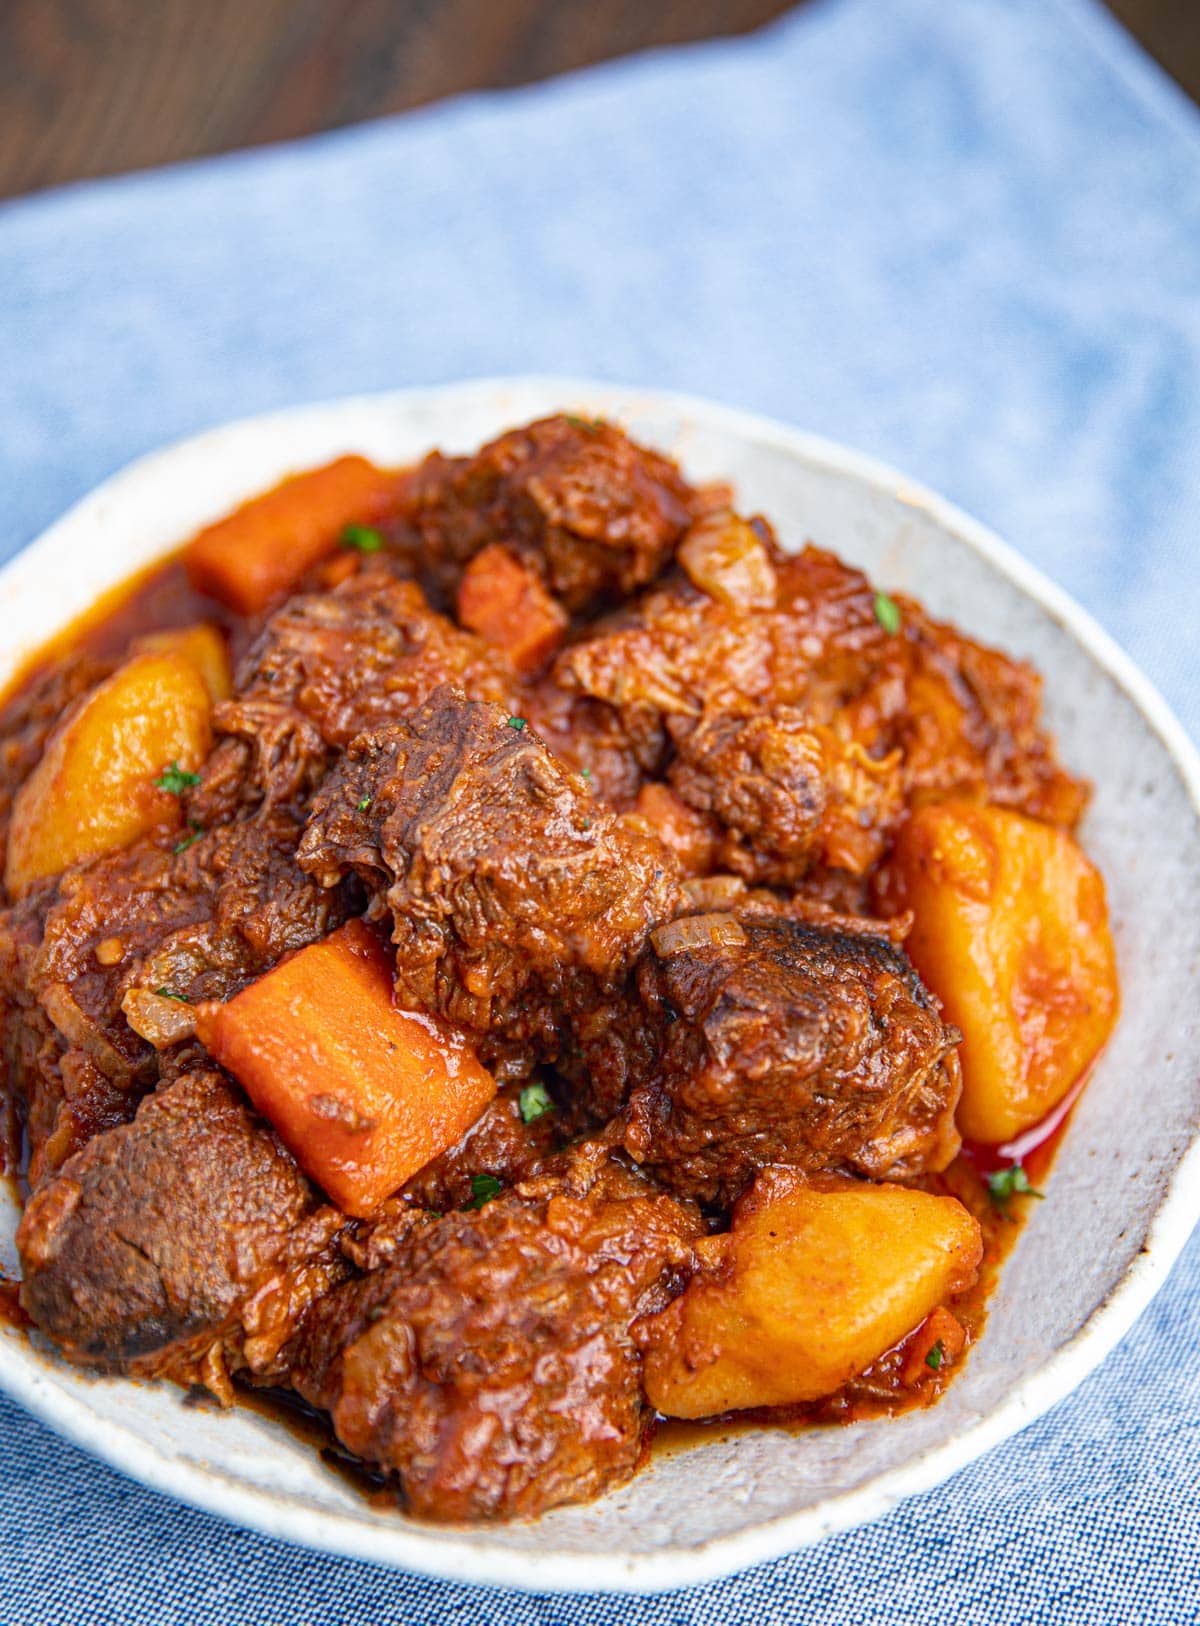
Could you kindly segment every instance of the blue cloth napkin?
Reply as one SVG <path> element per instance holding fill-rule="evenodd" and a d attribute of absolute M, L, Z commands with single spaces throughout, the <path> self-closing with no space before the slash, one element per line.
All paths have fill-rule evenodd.
<path fill-rule="evenodd" d="M 647 56 L 518 93 L 482 96 L 320 140 L 50 194 L 0 209 L 0 554 L 12 553 L 101 478 L 140 452 L 224 419 L 309 398 L 510 371 L 559 371 L 691 390 L 770 412 L 888 458 L 993 524 L 1083 601 L 1135 655 L 1196 732 L 1200 706 L 1200 117 L 1091 0 L 819 0 L 754 38 Z M 537 1599 L 435 1584 L 290 1549 L 165 1502 L 85 1458 L 7 1405 L 0 1405 L 0 1618 L 14 1626 L 217 1621 L 249 1626 L 452 1621 L 462 1623 L 816 1622 L 1180 1623 L 1200 1616 L 1200 1246 L 1195 1240 L 1166 1290 L 1114 1356 L 1072 1398 L 1013 1442 L 878 1523 L 722 1584 L 651 1601 Z"/>

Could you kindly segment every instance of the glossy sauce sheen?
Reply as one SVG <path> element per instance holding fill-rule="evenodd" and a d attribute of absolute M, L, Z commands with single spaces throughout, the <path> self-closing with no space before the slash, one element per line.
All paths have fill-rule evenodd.
<path fill-rule="evenodd" d="M 285 821 L 278 843 L 300 892 L 317 877 L 335 911 L 322 930 L 292 941 L 283 960 L 269 961 L 239 991 L 173 993 L 184 1005 L 196 1001 L 197 1034 L 234 1075 L 317 1186 L 336 1200 L 343 1213 L 369 1221 L 360 1274 L 347 1280 L 346 1262 L 313 1266 L 324 1271 L 321 1309 L 337 1300 L 330 1336 L 348 1337 L 359 1366 L 338 1379 L 317 1347 L 303 1349 L 286 1371 L 303 1395 L 264 1380 L 256 1386 L 224 1380 L 229 1397 L 285 1424 L 319 1452 L 324 1462 L 369 1496 L 391 1500 L 397 1477 L 416 1472 L 384 1415 L 371 1407 L 369 1381 L 388 1370 L 392 1302 L 405 1303 L 403 1281 L 391 1282 L 388 1263 L 394 1257 L 415 1262 L 445 1303 L 476 1302 L 477 1260 L 481 1256 L 532 1259 L 543 1245 L 537 1199 L 512 1220 L 501 1202 L 490 1213 L 478 1197 L 477 1170 L 494 1168 L 497 1191 L 526 1178 L 512 1156 L 515 1086 L 487 1106 L 493 1071 L 502 1080 L 534 1075 L 504 1069 L 518 1052 L 509 1049 L 504 1020 L 528 1046 L 524 1014 L 545 1002 L 553 1012 L 580 996 L 576 983 L 554 983 L 556 967 L 565 957 L 552 928 L 562 925 L 563 943 L 587 942 L 585 997 L 621 985 L 631 964 L 617 959 L 622 936 L 661 921 L 654 934 L 657 958 L 640 966 L 639 995 L 649 1012 L 651 1049 L 701 1019 L 675 1003 L 677 992 L 670 978 L 690 953 L 707 946 L 696 937 L 706 920 L 724 922 L 713 948 L 738 954 L 746 943 L 773 974 L 819 981 L 830 973 L 804 934 L 837 931 L 837 916 L 872 914 L 870 878 L 893 837 L 904 795 L 918 803 L 956 792 L 998 800 L 1069 827 L 1082 804 L 1083 789 L 1059 767 L 1037 731 L 1037 678 L 1027 669 L 987 650 L 964 654 L 954 629 L 941 628 L 904 600 L 905 635 L 895 638 L 859 573 L 814 548 L 787 559 L 763 553 L 764 524 L 718 518 L 710 525 L 720 545 L 708 547 L 702 521 L 677 555 L 681 569 L 669 569 L 673 541 L 700 500 L 668 466 L 640 453 L 642 464 L 609 441 L 609 430 L 564 420 L 612 462 L 603 477 L 636 492 L 638 521 L 620 548 L 595 547 L 591 530 L 603 521 L 604 483 L 588 487 L 587 500 L 598 508 L 560 511 L 580 527 L 577 536 L 566 527 L 549 553 L 545 576 L 520 528 L 528 523 L 528 507 L 505 508 L 487 482 L 464 485 L 467 497 L 454 496 L 455 468 L 444 461 L 433 473 L 451 487 L 439 521 L 446 529 L 422 532 L 430 558 L 415 554 L 407 523 L 381 513 L 370 551 L 395 550 L 392 570 L 336 546 L 292 590 L 329 595 L 328 607 L 289 604 L 273 616 L 263 640 L 264 615 L 236 616 L 207 595 L 195 591 L 180 554 L 151 569 L 108 595 L 25 666 L 4 700 L 8 708 L 62 659 L 82 655 L 105 672 L 126 653 L 132 639 L 201 622 L 217 625 L 242 668 L 236 701 L 298 704 L 285 688 L 294 659 L 306 685 L 304 707 L 323 739 L 326 757 L 315 781 L 321 788 L 301 797 L 299 846 Z M 418 896 L 411 914 L 400 886 L 387 893 L 396 926 L 398 997 L 401 1005 L 430 1014 L 396 1018 L 429 1025 L 430 1055 L 445 1051 L 445 1033 L 458 1032 L 463 1005 L 438 1006 L 449 985 L 453 998 L 492 1013 L 494 1027 L 471 1054 L 445 1070 L 461 1092 L 462 1076 L 489 1086 L 457 1114 L 432 1061 L 424 1063 L 431 1090 L 444 1090 L 443 1126 L 427 1146 L 406 1123 L 390 1130 L 383 1096 L 362 1091 L 376 1040 L 394 1051 L 407 1041 L 350 1009 L 357 994 L 348 982 L 322 1029 L 314 1016 L 325 975 L 304 983 L 303 968 L 329 952 L 339 933 L 367 933 L 357 951 L 364 965 L 384 957 L 377 941 L 358 918 L 365 907 L 358 874 L 338 854 L 370 852 L 383 839 L 354 816 L 372 806 L 383 752 L 411 727 L 399 761 L 417 760 L 427 744 L 430 763 L 410 772 L 390 761 L 388 830 L 405 824 L 433 834 L 432 889 L 468 887 L 479 868 L 487 897 L 488 934 L 477 943 L 447 932 L 448 956 L 435 977 L 423 950 L 405 962 L 402 932 L 409 930 L 419 949 L 429 899 Z M 670 1451 L 755 1428 L 849 1421 L 924 1406 L 937 1399 L 978 1337 L 1002 1261 L 1036 1198 L 1018 1195 L 999 1205 L 989 1193 L 987 1176 L 1019 1153 L 1033 1186 L 1046 1177 L 1077 1091 L 1048 1117 L 1043 1129 L 1025 1132 L 1017 1148 L 966 1147 L 943 1174 L 909 1176 L 910 1183 L 938 1196 L 955 1196 L 980 1223 L 985 1250 L 977 1281 L 945 1304 L 961 1326 L 966 1348 L 956 1358 L 924 1363 L 919 1353 L 925 1323 L 834 1394 L 802 1405 L 741 1412 L 690 1424 L 661 1419 L 652 1434 L 652 1450 Z M 645 1282 L 651 1285 L 671 1249 L 696 1244 L 696 1209 L 684 1210 L 675 1199 L 697 1199 L 726 1212 L 754 1165 L 706 1166 L 703 1116 L 643 1158 L 636 1112 L 624 1146 L 659 1182 L 650 1192 L 634 1187 L 596 1195 L 594 1211 L 581 1204 L 562 1233 L 586 1267 L 594 1231 L 633 1222 L 620 1219 L 621 1204 L 645 1204 L 645 1217 L 638 1220 L 660 1253 L 645 1256 Z M 514 883 L 505 848 L 519 851 L 523 786 L 534 775 L 546 811 L 536 857 L 514 873 L 529 875 L 544 853 L 547 876 L 566 875 L 562 899 L 546 905 L 536 941 L 519 939 L 503 954 L 492 954 L 509 922 L 488 912 Z M 818 1136 L 816 1158 L 808 1165 L 786 1139 L 766 1158 L 816 1172 L 833 1167 L 880 1179 L 869 1158 L 890 1168 L 886 1150 L 898 1128 L 879 1090 L 848 1081 L 846 1146 L 822 1144 Z M 935 1035 L 940 1025 L 934 1000 L 932 1013 L 916 1009 L 928 992 L 913 994 L 883 937 L 841 948 L 843 963 L 832 974 L 845 1003 L 886 988 L 890 1000 L 909 1000 L 906 1031 Z M 220 1038 L 221 1023 L 233 1024 L 240 1002 L 270 1001 L 273 975 L 282 1005 L 328 1038 L 327 1051 L 314 1041 L 311 1056 L 315 1070 L 346 1076 L 324 1093 L 303 1066 L 283 1066 L 283 1053 L 257 1041 L 255 1030 L 268 1031 L 260 1012 L 237 1040 Z M 458 1503 L 443 1485 L 404 1481 L 408 1506 L 431 1517 L 491 1517 L 540 1511 L 537 1485 L 529 1500 L 472 1484 Z M 734 818 L 721 798 L 748 758 L 753 764 L 785 761 L 792 782 L 830 787 L 812 819 L 804 793 L 735 809 Z M 599 1026 L 600 1044 L 582 1052 L 582 1069 L 567 1072 L 567 1055 L 557 1062 L 596 1123 L 616 1110 L 605 1089 L 619 1087 L 627 1062 L 605 1047 L 604 1032 L 620 1027 L 621 1011 Z M 543 635 L 534 650 L 520 643 L 508 651 L 511 667 L 494 649 L 462 632 L 461 625 L 487 627 L 502 650 L 521 617 L 490 616 L 492 597 L 506 584 L 514 601 L 540 592 L 558 613 L 547 611 Z M 469 690 L 470 722 L 462 727 L 462 705 L 448 724 L 426 688 L 400 710 L 392 687 L 379 681 L 397 674 L 406 683 L 411 649 L 430 657 L 437 681 L 458 682 Z M 479 808 L 470 812 L 482 840 L 460 872 L 454 821 L 438 824 L 439 809 L 420 800 L 447 762 L 455 771 L 456 816 L 462 819 L 462 786 L 479 786 Z M 402 1203 L 393 1217 L 388 1198 L 399 1182 L 413 1177 L 411 1201 L 459 1228 L 441 1254 L 424 1254 Z M 685 882 L 726 884 L 736 874 L 741 890 L 697 906 L 669 925 L 677 881 L 666 873 L 659 840 L 647 840 L 646 826 L 675 853 Z M 639 737 L 638 749 L 605 733 L 604 717 L 620 718 L 624 730 L 645 729 L 646 697 L 662 709 L 659 720 L 705 715 L 693 732 L 680 730 L 669 755 L 653 736 Z M 474 554 L 476 563 L 465 596 L 460 592 L 464 554 L 456 554 L 481 491 L 493 491 L 488 522 L 506 541 Z M 289 1121 L 297 1100 L 311 1114 L 314 1102 L 345 1129 L 349 1148 L 323 1163 L 312 1131 Z M 629 1472 L 633 1460 L 595 1467 L 567 1441 L 563 1480 L 576 1480 L 578 1497 L 604 1489 L 604 1475 Z M 523 457 L 529 435 L 542 488 L 552 491 L 559 426 L 538 441 L 538 425 L 511 437 Z M 989 754 L 977 744 L 985 720 L 967 715 L 976 688 L 1005 696 Z M 409 1164 L 383 1156 L 375 1184 L 363 1180 L 366 1146 L 373 1136 L 415 1146 Z M 908 1126 L 925 1136 L 914 1168 L 936 1166 L 936 1084 L 921 1082 L 931 1118 Z M 937 719 L 934 742 L 947 742 L 940 757 L 928 733 L 905 737 L 910 718 L 896 716 L 894 694 L 908 684 L 908 705 Z M 817 1111 L 796 1086 L 780 1082 L 769 1109 L 778 1121 Z M 422 602 L 416 582 L 406 578 L 413 572 L 431 601 L 445 611 L 456 611 L 460 628 L 434 618 L 412 633 L 404 620 Z M 653 1126 L 659 1103 L 657 1077 L 637 1083 L 635 1075 L 630 1107 Z M 557 1141 L 566 1146 L 582 1125 L 571 1121 L 565 1099 L 549 1122 L 540 1157 Z M 603 889 L 606 863 L 623 878 L 617 901 L 587 916 L 588 888 Z M 728 1081 L 714 1062 L 703 1082 L 701 1110 L 716 1110 L 729 1095 Z M 724 1134 L 768 1145 L 774 1122 L 722 1124 Z M 750 701 L 769 701 L 777 709 L 748 723 L 729 698 L 740 686 Z M 221 1394 L 220 1375 L 213 1380 L 180 1362 L 157 1370 L 184 1383 L 202 1381 Z M 0 1283 L 0 1318 L 26 1325 L 13 1284 Z M 332 671 L 317 678 L 303 665 L 311 648 L 338 650 Z M 361 1456 L 398 1463 L 394 1475 L 367 1466 L 334 1437 L 328 1413 Z M 386 723 L 390 745 L 375 754 L 348 741 Z M 640 1314 L 654 1315 L 669 1301 L 674 1288 L 647 1285 Z M 419 1375 L 396 1407 L 429 1405 L 431 1384 Z M 701 1004 L 707 996 L 700 973 L 679 978 L 679 993 Z M 459 1154 L 462 1123 L 490 1125 L 468 1152 Z M 635 1439 L 613 1388 L 614 1439 Z M 794 656 L 795 620 L 809 617 L 805 660 Z M 774 1035 L 768 1030 L 755 1036 L 756 1060 L 770 1062 Z M 850 747 L 834 727 L 854 694 Z M 778 921 L 780 895 L 794 894 L 799 916 Z M 749 909 L 744 930 L 728 897 L 762 900 Z M 586 1319 L 592 1290 L 576 1284 L 578 1314 Z M 906 750 L 911 778 L 903 787 L 896 762 Z M 513 959 L 534 979 L 526 984 L 512 982 Z M 295 930 L 308 932 L 310 916 L 296 906 Z M 418 1325 L 420 1304 L 394 1312 Z M 587 852 L 578 887 L 570 865 Z M 644 766 L 658 751 L 671 770 Z M 627 600 L 621 616 L 604 619 L 604 611 Z M 576 1203 L 550 1188 L 550 1204 Z M 223 815 L 218 809 L 208 834 L 218 836 Z M 440 1414 L 447 1430 L 454 1429 L 453 1410 Z M 619 1364 L 619 1338 L 605 1358 Z M 626 823 L 610 810 L 642 815 Z M 418 515 L 422 474 L 414 476 Z M 481 1325 L 481 1349 L 493 1334 Z M 572 911 L 587 925 L 581 938 Z M 497 809 L 508 804 L 510 826 Z"/>
<path fill-rule="evenodd" d="M 181 627 L 200 621 L 216 622 L 230 639 L 235 657 L 250 641 L 249 624 L 191 587 L 180 559 L 174 557 L 113 590 L 28 662 L 11 684 L 5 701 L 20 692 L 35 674 L 69 651 L 81 650 L 100 659 L 117 659 L 133 638 L 149 629 Z M 675 1451 L 763 1426 L 799 1427 L 897 1413 L 934 1402 L 946 1388 L 960 1362 L 923 1375 L 917 1387 L 905 1387 L 900 1380 L 907 1339 L 837 1394 L 805 1406 L 735 1414 L 696 1423 L 659 1418 L 651 1444 L 655 1453 Z M 1002 1210 L 989 1198 L 986 1175 L 1006 1162 L 999 1148 L 967 1146 L 944 1176 L 916 1182 L 932 1191 L 953 1193 L 979 1219 L 984 1231 L 985 1257 L 976 1286 L 954 1299 L 952 1309 L 967 1333 L 967 1349 L 983 1333 L 988 1299 L 1004 1259 L 1016 1241 L 1033 1199 L 1017 1197 Z M 257 1390 L 238 1385 L 237 1399 L 316 1445 L 327 1464 L 366 1494 L 378 1495 L 387 1479 L 357 1462 L 341 1448 L 322 1414 L 285 1389 Z M 1022 1137 L 1025 1170 L 1035 1188 L 1044 1182 L 1069 1120 L 1069 1108 L 1084 1086 L 1082 1080 L 1067 1104 L 1049 1115 L 1050 1127 L 1040 1140 L 1038 1129 Z M 17 1283 L 2 1283 L 0 1289 L 0 1318 L 21 1329 L 31 1324 L 17 1299 Z"/>

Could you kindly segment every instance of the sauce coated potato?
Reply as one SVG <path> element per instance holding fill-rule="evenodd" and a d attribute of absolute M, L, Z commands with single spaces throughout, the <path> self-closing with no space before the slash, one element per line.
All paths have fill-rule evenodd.
<path fill-rule="evenodd" d="M 18 896 L 41 878 L 56 875 L 72 865 L 125 846 L 159 824 L 180 819 L 179 799 L 153 783 L 172 762 L 185 772 L 197 769 L 211 750 L 210 694 L 194 663 L 176 653 L 146 654 L 133 657 L 94 688 L 50 737 L 43 756 L 14 799 L 4 879 L 11 895 Z"/>
<path fill-rule="evenodd" d="M 219 630 L 210 623 L 203 622 L 147 634 L 135 640 L 131 647 L 133 653 L 169 653 L 181 655 L 195 667 L 204 681 L 214 704 L 229 698 L 232 691 L 231 665 L 225 642 Z"/>
<path fill-rule="evenodd" d="M 947 1019 L 962 1030 L 963 1095 L 957 1112 L 963 1136 L 987 1144 L 1003 1143 L 1037 1123 L 1077 1081 L 1108 1038 L 1117 1013 L 1117 972 L 1102 877 L 1068 834 L 1012 811 L 969 803 L 946 803 L 919 808 L 901 835 L 895 854 L 896 897 L 915 917 L 906 948 L 925 981 L 942 1000 Z"/>
<path fill-rule="evenodd" d="M 703 1266 L 680 1297 L 638 1327 L 645 1358 L 644 1387 L 651 1402 L 663 1415 L 695 1419 L 731 1410 L 805 1402 L 830 1394 L 917 1327 L 944 1299 L 972 1283 L 982 1254 L 980 1226 L 957 1200 L 897 1186 L 827 1179 L 807 1183 L 794 1171 L 771 1167 L 760 1173 L 750 1194 L 736 1205 L 731 1232 L 698 1243 Z"/>

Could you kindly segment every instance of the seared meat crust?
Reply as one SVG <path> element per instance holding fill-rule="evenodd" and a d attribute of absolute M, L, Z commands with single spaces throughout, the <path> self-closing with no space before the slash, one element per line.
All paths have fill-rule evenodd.
<path fill-rule="evenodd" d="M 407 1506 L 418 1516 L 442 1520 L 531 1516 L 564 1502 L 587 1499 L 630 1476 L 637 1464 L 650 1416 L 640 1390 L 640 1359 L 628 1330 L 638 1315 L 663 1306 L 686 1278 L 699 1225 L 695 1215 L 593 1144 L 479 1210 L 434 1217 L 414 1210 L 386 1265 L 332 1293 L 315 1307 L 289 1357 L 295 1386 L 309 1401 L 329 1411 L 339 1438 L 357 1455 L 397 1475 Z"/>
<path fill-rule="evenodd" d="M 38 1326 L 74 1360 L 118 1367 L 197 1338 L 214 1340 L 241 1302 L 287 1254 L 294 1231 L 319 1208 L 320 1199 L 271 1130 L 251 1112 L 238 1091 L 215 1071 L 193 1073 L 144 1100 L 134 1121 L 98 1136 L 31 1197 L 17 1232 L 23 1275 L 22 1304 Z"/>
<path fill-rule="evenodd" d="M 644 1028 L 627 1064 L 635 1080 L 628 1103 L 625 1145 L 669 1189 L 726 1206 L 762 1166 L 774 1163 L 815 1171 L 845 1169 L 876 1179 L 942 1170 L 959 1148 L 952 1114 L 961 1088 L 956 1031 L 940 1021 L 937 1004 L 901 951 L 879 937 L 849 934 L 785 918 L 712 916 L 680 921 L 666 932 L 716 923 L 712 941 L 664 952 L 648 947 L 636 971 Z"/>
<path fill-rule="evenodd" d="M 431 574 L 441 594 L 449 599 L 461 567 L 487 544 L 498 540 L 533 563 L 553 593 L 572 611 L 582 611 L 612 593 L 627 593 L 650 581 L 666 565 L 694 510 L 696 495 L 670 460 L 631 441 L 612 424 L 560 415 L 505 433 L 468 458 L 448 459 L 434 453 L 415 473 L 410 487 L 409 516 L 421 539 L 421 568 Z"/>
<path fill-rule="evenodd" d="M 591 795 L 587 782 L 563 767 L 522 719 L 445 687 L 437 691 L 408 721 L 357 738 L 317 797 L 297 854 L 302 869 L 331 883 L 353 868 L 392 913 L 399 1002 L 431 1011 L 493 1042 L 484 1055 L 520 1070 L 556 1055 L 569 1014 L 624 981 L 652 925 L 672 915 L 678 896 L 676 860 L 651 833 L 619 818 Z"/>
<path fill-rule="evenodd" d="M 0 988 L 8 1004 L 3 1036 L 10 1088 L 21 1098 L 31 1147 L 30 1180 L 35 1185 L 99 1131 L 129 1119 L 157 1074 L 154 1049 L 190 1032 L 189 1005 L 201 999 L 228 998 L 287 953 L 319 939 L 347 919 L 354 902 L 349 888 L 324 889 L 297 868 L 293 857 L 300 826 L 287 809 L 275 808 L 258 818 L 205 831 L 178 852 L 176 835 L 151 839 L 73 870 L 0 915 Z"/>
<path fill-rule="evenodd" d="M 213 724 L 225 737 L 206 769 L 204 785 L 189 802 L 189 812 L 203 825 L 227 818 L 241 800 L 287 803 L 307 798 L 339 751 L 358 733 L 404 718 L 440 684 L 451 681 L 467 686 L 475 696 L 509 702 L 518 691 L 517 678 L 491 648 L 432 609 L 418 584 L 375 569 L 354 576 L 333 591 L 298 595 L 286 601 L 270 618 L 238 667 L 233 697 L 216 708 Z"/>
<path fill-rule="evenodd" d="M 1041 682 L 1032 668 L 934 622 L 912 601 L 899 599 L 900 630 L 889 634 L 876 616 L 874 588 L 862 573 L 812 546 L 775 560 L 777 599 L 770 608 L 735 608 L 703 592 L 682 576 L 669 577 L 559 656 L 552 674 L 559 686 L 615 707 L 631 739 L 667 726 L 680 754 L 681 768 L 672 774 L 682 795 L 704 808 L 714 800 L 710 774 L 695 776 L 712 750 L 703 731 L 722 727 L 720 716 L 766 719 L 773 730 L 803 724 L 823 735 L 833 774 L 825 790 L 833 805 L 843 801 L 865 831 L 861 850 L 841 831 L 847 857 L 824 853 L 824 862 L 863 869 L 879 857 L 907 803 L 931 795 L 980 795 L 1054 823 L 1073 825 L 1086 802 L 1086 788 L 1062 769 L 1040 724 Z M 761 852 L 765 867 L 742 866 L 748 875 L 767 880 L 775 854 L 770 821 L 762 830 L 744 817 L 730 827 L 751 852 Z M 766 765 L 764 747 L 786 762 L 781 741 L 754 743 L 740 740 L 761 801 L 777 774 Z M 796 814 L 802 828 L 809 778 L 799 775 Z M 703 743 L 684 744 L 694 728 Z"/>

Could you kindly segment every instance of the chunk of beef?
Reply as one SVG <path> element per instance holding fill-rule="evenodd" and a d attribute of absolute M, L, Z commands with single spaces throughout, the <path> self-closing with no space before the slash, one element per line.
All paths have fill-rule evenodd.
<path fill-rule="evenodd" d="M 668 734 L 657 718 L 646 719 L 649 726 L 641 736 L 632 736 L 616 708 L 586 696 L 571 694 L 552 681 L 544 680 L 528 687 L 519 708 L 555 755 L 565 765 L 588 778 L 595 793 L 615 809 L 626 810 L 633 806 L 647 774 L 655 772 L 667 756 Z"/>
<path fill-rule="evenodd" d="M 205 771 L 205 782 L 189 803 L 188 812 L 206 825 L 228 816 L 243 798 L 284 804 L 307 798 L 337 751 L 359 732 L 401 719 L 443 682 L 455 681 L 477 697 L 510 702 L 518 691 L 517 679 L 494 650 L 432 609 L 418 585 L 378 569 L 359 573 L 331 592 L 296 595 L 271 616 L 237 669 L 234 696 L 215 710 L 216 731 L 226 736 Z"/>
<path fill-rule="evenodd" d="M 674 858 L 649 832 L 622 821 L 593 797 L 585 780 L 562 767 L 530 728 L 497 706 L 468 700 L 448 687 L 439 690 L 404 723 L 356 739 L 316 799 L 297 857 L 303 869 L 331 883 L 353 868 L 384 899 L 394 918 L 397 998 L 494 1040 L 486 1059 L 520 1071 L 534 1058 L 552 1059 L 570 1011 L 624 980 L 654 922 L 671 917 L 678 894 Z"/>
<path fill-rule="evenodd" d="M 658 929 L 637 970 L 637 986 L 645 1023 L 641 1055 L 630 1042 L 630 1090 L 625 1147 L 669 1188 L 711 1202 L 730 1203 L 759 1167 L 776 1162 L 812 1171 L 846 1169 L 875 1179 L 943 1169 L 959 1147 L 953 1116 L 960 1089 L 956 1031 L 940 1021 L 937 1003 L 902 952 L 881 937 L 846 933 L 784 918 L 689 917 Z"/>
<path fill-rule="evenodd" d="M 489 1174 L 507 1187 L 529 1178 L 555 1153 L 560 1142 L 559 1125 L 553 1107 L 527 1123 L 521 1115 L 519 1089 L 512 1087 L 498 1094 L 458 1143 L 427 1165 L 404 1186 L 400 1195 L 403 1200 L 437 1211 L 468 1206 L 474 1198 L 473 1177 Z"/>
<path fill-rule="evenodd" d="M 652 580 L 666 565 L 695 508 L 698 498 L 671 460 L 636 444 L 610 423 L 558 415 L 506 433 L 467 458 L 447 459 L 435 453 L 416 471 L 410 486 L 409 515 L 423 543 L 423 569 L 432 574 L 438 592 L 449 601 L 462 566 L 486 545 L 499 541 L 534 564 L 551 590 L 571 611 L 580 611 L 615 593 L 626 593 Z"/>
<path fill-rule="evenodd" d="M 775 560 L 776 598 L 771 608 L 739 607 L 707 593 L 682 576 L 674 576 L 559 655 L 552 677 L 563 688 L 615 707 L 629 736 L 643 737 L 657 725 L 668 727 L 681 761 L 675 772 L 680 790 L 703 806 L 714 801 L 713 773 L 705 768 L 714 740 L 731 732 L 728 719 L 765 718 L 763 729 L 803 727 L 820 732 L 831 805 L 846 804 L 828 862 L 871 862 L 889 833 L 900 801 L 889 778 L 896 772 L 904 800 L 939 795 L 981 795 L 1053 822 L 1071 825 L 1082 811 L 1087 790 L 1063 771 L 1040 724 L 1040 682 L 1033 669 L 931 620 L 909 600 L 899 600 L 900 630 L 888 633 L 875 614 L 875 592 L 865 576 L 823 551 L 810 547 Z M 765 740 L 735 741 L 761 800 L 774 773 L 762 771 Z M 758 827 L 732 826 L 744 849 L 757 854 Z M 866 846 L 857 852 L 852 826 L 860 809 L 865 812 Z M 803 825 L 804 795 L 798 794 L 796 820 Z M 774 847 L 761 849 L 769 873 Z"/>
<path fill-rule="evenodd" d="M 9 1087 L 23 1103 L 31 1149 L 30 1180 L 35 1185 L 100 1130 L 129 1119 L 158 1074 L 155 1052 L 184 1040 L 191 1033 L 191 1004 L 200 999 L 226 999 L 288 952 L 325 936 L 352 912 L 352 888 L 324 889 L 296 867 L 294 852 L 300 828 L 290 813 L 276 808 L 258 818 L 206 831 L 178 852 L 173 838 L 153 838 L 69 872 L 0 916 L 0 992 L 5 1004 L 4 1037 Z"/>
<path fill-rule="evenodd" d="M 531 1516 L 564 1502 L 585 1500 L 629 1477 L 637 1465 L 649 1416 L 640 1387 L 640 1359 L 628 1331 L 636 1317 L 668 1302 L 690 1270 L 697 1216 L 593 1146 L 478 1210 L 433 1217 L 414 1211 L 386 1266 L 331 1293 L 314 1307 L 289 1357 L 294 1385 L 311 1402 L 329 1411 L 339 1438 L 356 1455 L 396 1475 L 407 1507 L 417 1516 L 442 1520 Z"/>
<path fill-rule="evenodd" d="M 34 1321 L 73 1360 L 116 1367 L 160 1362 L 176 1345 L 214 1343 L 245 1297 L 286 1260 L 296 1233 L 317 1214 L 321 1201 L 272 1132 L 251 1112 L 238 1092 L 218 1072 L 192 1073 L 144 1100 L 134 1120 L 96 1137 L 31 1197 L 16 1235 L 23 1273 L 22 1304 Z"/>
<path fill-rule="evenodd" d="M 843 741 L 832 727 L 810 725 L 797 708 L 782 707 L 750 715 L 727 712 L 709 714 L 681 733 L 669 778 L 681 798 L 697 811 L 713 816 L 722 828 L 715 864 L 753 880 L 779 885 L 797 882 L 816 864 L 863 873 L 882 857 L 905 806 L 898 749 L 882 759 L 871 759 L 857 741 Z"/>

